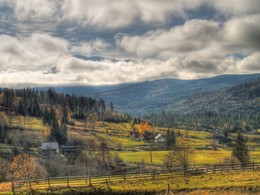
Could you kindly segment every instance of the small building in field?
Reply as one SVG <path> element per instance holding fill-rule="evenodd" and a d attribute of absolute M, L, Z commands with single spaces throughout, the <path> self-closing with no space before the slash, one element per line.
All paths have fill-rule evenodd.
<path fill-rule="evenodd" d="M 44 154 L 55 154 L 59 153 L 59 146 L 58 142 L 45 142 L 47 143 L 42 143 L 41 147 L 39 149 L 39 153 Z"/>
<path fill-rule="evenodd" d="M 164 143 L 165 141 L 165 139 L 163 135 L 159 133 L 159 135 L 158 133 L 155 137 L 155 142 L 160 143 Z"/>

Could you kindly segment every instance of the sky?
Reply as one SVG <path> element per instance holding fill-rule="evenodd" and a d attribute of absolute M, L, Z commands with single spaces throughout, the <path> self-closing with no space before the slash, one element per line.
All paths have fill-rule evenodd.
<path fill-rule="evenodd" d="M 0 86 L 9 87 L 68 85 L 107 85 L 132 82 L 139 82 L 167 78 L 190 79 L 205 78 L 223 74 L 247 74 L 260 72 L 260 0 L 255 0 L 0 0 Z"/>

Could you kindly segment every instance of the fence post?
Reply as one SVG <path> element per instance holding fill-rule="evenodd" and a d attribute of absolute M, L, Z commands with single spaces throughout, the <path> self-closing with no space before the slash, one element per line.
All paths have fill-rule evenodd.
<path fill-rule="evenodd" d="M 123 175 L 124 180 L 126 180 L 126 170 L 124 168 Z"/>
<path fill-rule="evenodd" d="M 69 177 L 67 175 L 67 187 L 70 187 L 69 182 Z"/>
<path fill-rule="evenodd" d="M 29 181 L 29 186 L 30 190 L 32 190 L 31 183 L 30 179 Z"/>
<path fill-rule="evenodd" d="M 106 184 L 109 190 L 110 192 L 111 190 L 110 186 L 108 180 L 108 179 L 104 180 L 106 181 Z"/>
<path fill-rule="evenodd" d="M 167 188 L 166 195 L 168 195 L 170 192 L 170 184 L 167 184 Z"/>
<path fill-rule="evenodd" d="M 47 178 L 48 182 L 48 187 L 51 188 L 50 181 L 49 177 Z"/>
<path fill-rule="evenodd" d="M 215 175 L 216 171 L 216 165 L 213 165 L 213 172 Z"/>
<path fill-rule="evenodd" d="M 14 195 L 15 195 L 15 188 L 14 184 L 13 175 L 11 175 L 11 181 L 12 185 L 11 186 L 13 194 Z"/>
<path fill-rule="evenodd" d="M 152 178 L 154 181 L 155 177 L 155 168 L 153 168 L 152 173 Z"/>
<path fill-rule="evenodd" d="M 90 173 L 89 176 L 89 186 L 92 187 L 92 183 L 91 178 L 92 177 Z"/>
<path fill-rule="evenodd" d="M 254 161 L 252 164 L 253 171 L 255 171 Z"/>

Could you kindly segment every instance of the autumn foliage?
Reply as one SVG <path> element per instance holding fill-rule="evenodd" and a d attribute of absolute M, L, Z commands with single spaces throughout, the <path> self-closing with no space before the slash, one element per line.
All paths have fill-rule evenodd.
<path fill-rule="evenodd" d="M 15 179 L 22 179 L 26 180 L 35 178 L 36 175 L 37 163 L 33 157 L 27 154 L 21 154 L 15 157 L 14 158 L 13 162 L 11 165 L 11 170 Z"/>
<path fill-rule="evenodd" d="M 150 127 L 148 123 L 146 121 L 145 123 L 141 122 L 138 126 L 139 134 L 141 135 L 146 131 L 150 131 Z"/>

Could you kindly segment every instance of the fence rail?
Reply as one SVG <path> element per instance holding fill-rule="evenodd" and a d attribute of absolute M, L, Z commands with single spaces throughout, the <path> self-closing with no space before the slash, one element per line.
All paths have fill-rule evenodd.
<path fill-rule="evenodd" d="M 166 178 L 179 177 L 184 175 L 188 176 L 202 174 L 210 173 L 212 174 L 220 172 L 245 171 L 243 170 L 260 171 L 260 163 L 251 163 L 247 165 L 236 164 L 232 165 L 219 165 L 197 166 L 192 166 L 185 170 L 180 168 L 176 168 L 171 170 L 159 170 L 153 169 L 148 171 L 144 171 L 128 172 L 124 171 L 118 174 L 114 174 L 98 176 L 94 177 L 86 176 L 75 176 L 59 177 L 49 178 L 30 180 L 16 181 L 12 181 L 11 190 L 14 194 L 16 190 L 41 189 L 49 189 L 53 187 L 73 187 L 88 186 L 95 185 L 106 184 L 108 188 L 110 188 L 110 184 L 126 180 L 128 181 L 133 180 Z"/>

